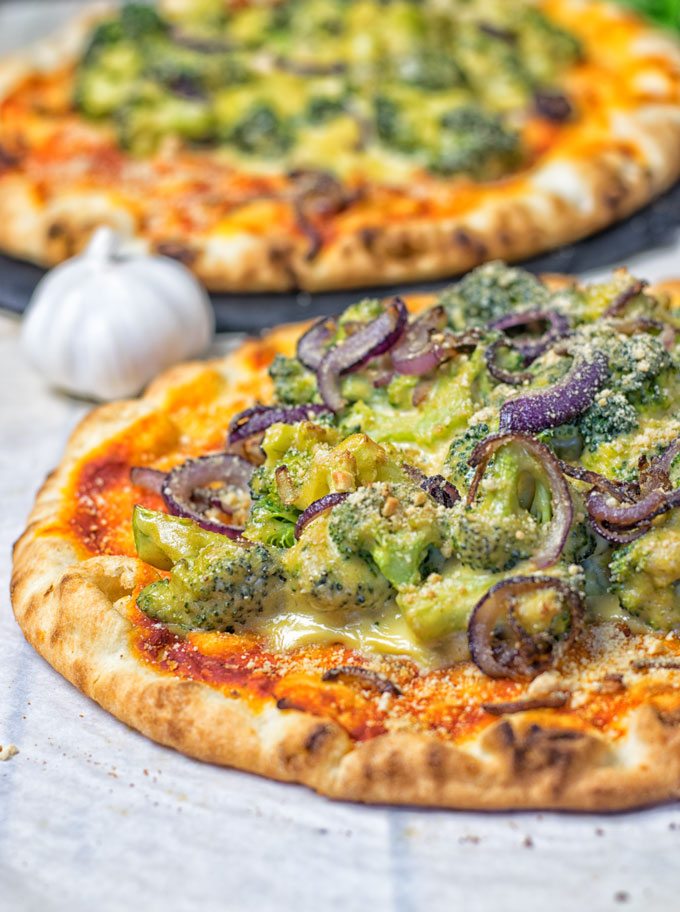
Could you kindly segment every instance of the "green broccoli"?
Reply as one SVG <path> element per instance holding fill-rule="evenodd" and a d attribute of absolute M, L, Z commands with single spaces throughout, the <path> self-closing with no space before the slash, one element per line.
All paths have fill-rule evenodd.
<path fill-rule="evenodd" d="M 602 392 L 598 398 L 579 418 L 577 424 L 585 449 L 595 451 L 601 443 L 612 440 L 620 435 L 628 433 L 636 429 L 638 425 L 638 417 L 635 407 L 630 404 L 623 393 L 609 390 Z"/>
<path fill-rule="evenodd" d="M 228 127 L 226 133 L 220 137 L 222 141 L 231 144 L 244 154 L 267 158 L 283 155 L 292 145 L 294 138 L 294 132 L 288 121 L 279 116 L 272 106 L 264 102 L 255 105 L 234 124 Z"/>
<path fill-rule="evenodd" d="M 470 457 L 475 447 L 490 434 L 490 429 L 488 424 L 481 422 L 467 428 L 464 432 L 455 437 L 450 446 L 444 466 L 445 476 L 461 491 L 466 490 L 475 471 L 469 464 Z"/>
<path fill-rule="evenodd" d="M 494 572 L 501 572 L 512 568 L 520 561 L 529 557 L 535 552 L 545 534 L 541 527 L 550 521 L 552 514 L 549 485 L 535 462 L 519 449 L 509 445 L 498 451 L 487 468 L 476 499 L 469 507 L 461 502 L 450 511 L 451 532 L 455 551 L 461 562 L 472 568 Z"/>
<path fill-rule="evenodd" d="M 244 535 L 247 539 L 278 548 L 291 548 L 295 541 L 295 524 L 301 512 L 294 507 L 285 505 L 274 490 L 270 493 L 254 498 L 252 504 Z"/>
<path fill-rule="evenodd" d="M 187 629 L 200 628 L 232 631 L 249 623 L 254 618 L 276 608 L 282 585 L 280 568 L 268 550 L 260 545 L 250 547 L 218 534 L 203 530 L 192 521 L 136 507 L 133 521 L 133 528 L 140 557 L 162 569 L 171 569 L 171 578 L 157 581 L 143 589 L 138 599 L 139 608 L 151 618 Z"/>
<path fill-rule="evenodd" d="M 138 41 L 164 34 L 169 31 L 169 24 L 161 16 L 154 7 L 146 3 L 128 2 L 122 8 L 120 14 L 121 28 L 125 35 L 134 40 Z"/>
<path fill-rule="evenodd" d="M 484 326 L 493 320 L 515 310 L 539 309 L 545 307 L 549 299 L 549 291 L 533 274 L 518 268 L 510 267 L 500 261 L 493 261 L 477 268 L 469 273 L 460 281 L 446 289 L 440 296 L 439 303 L 446 308 L 450 325 L 459 331 L 471 326 Z"/>
<path fill-rule="evenodd" d="M 277 401 L 287 405 L 305 404 L 318 400 L 316 378 L 314 374 L 306 369 L 297 358 L 289 358 L 282 355 L 277 355 L 269 368 L 269 374 L 274 384 L 274 392 Z"/>
<path fill-rule="evenodd" d="M 305 115 L 307 121 L 313 125 L 323 124 L 347 112 L 346 103 L 343 98 L 319 95 L 310 98 L 307 104 Z"/>
<path fill-rule="evenodd" d="M 322 514 L 308 523 L 298 541 L 289 549 L 280 553 L 286 575 L 286 587 L 296 607 L 310 603 L 313 611 L 361 613 L 383 610 L 393 600 L 394 592 L 389 582 L 375 566 L 358 555 L 341 553 L 327 530 L 334 510 L 329 514 Z"/>
<path fill-rule="evenodd" d="M 329 523 L 329 534 L 340 553 L 348 557 L 358 556 L 377 568 L 394 587 L 419 581 L 422 577 L 422 569 L 433 549 L 447 550 L 445 539 L 444 509 L 415 484 L 399 483 L 376 483 L 362 487 L 333 509 Z"/>
<path fill-rule="evenodd" d="M 175 136 L 191 141 L 204 141 L 214 137 L 215 123 L 211 106 L 204 98 L 183 97 L 156 86 L 148 85 L 143 87 L 121 107 L 116 116 L 119 141 L 122 147 L 137 155 L 146 155 L 156 150 L 165 136 Z"/>
<path fill-rule="evenodd" d="M 143 612 L 153 619 L 187 629 L 219 630 L 232 632 L 251 623 L 255 617 L 268 613 L 277 607 L 283 583 L 280 570 L 266 548 L 260 545 L 249 547 L 222 536 L 222 541 L 201 550 L 194 559 L 177 563 L 173 568 L 170 579 L 157 581 L 141 591 L 137 604 Z"/>
<path fill-rule="evenodd" d="M 610 580 L 610 591 L 618 597 L 623 608 L 655 629 L 668 630 L 676 628 L 680 623 L 680 510 L 675 510 L 663 525 L 655 527 L 635 541 L 615 550 L 609 564 Z"/>
<path fill-rule="evenodd" d="M 627 396 L 630 401 L 642 404 L 658 397 L 658 390 L 654 381 L 660 374 L 673 366 L 673 360 L 661 341 L 656 337 L 644 332 L 629 336 L 618 336 L 612 345 L 610 334 L 606 350 L 614 388 Z"/>
<path fill-rule="evenodd" d="M 429 157 L 428 168 L 435 173 L 445 175 L 464 172 L 485 180 L 499 176 L 519 163 L 521 155 L 519 134 L 506 126 L 499 115 L 488 113 L 475 106 L 468 106 L 453 109 L 442 115 L 439 122 L 439 141 Z"/>
<path fill-rule="evenodd" d="M 463 78 L 452 54 L 441 51 L 431 49 L 406 56 L 397 62 L 397 74 L 400 82 L 430 90 L 445 90 L 462 85 Z"/>

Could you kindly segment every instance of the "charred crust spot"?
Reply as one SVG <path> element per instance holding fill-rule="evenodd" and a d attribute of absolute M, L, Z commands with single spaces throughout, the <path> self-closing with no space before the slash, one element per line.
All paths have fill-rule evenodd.
<path fill-rule="evenodd" d="M 480 240 L 463 228 L 459 228 L 454 231 L 453 236 L 453 241 L 455 245 L 466 250 L 476 258 L 474 259 L 482 260 L 487 256 L 488 250 L 487 246 Z"/>
<path fill-rule="evenodd" d="M 433 780 L 441 782 L 446 779 L 446 751 L 444 746 L 439 743 L 433 743 L 427 747 L 425 758 L 427 768 L 431 774 Z"/>
<path fill-rule="evenodd" d="M 168 241 L 162 242 L 156 245 L 156 252 L 160 255 L 176 260 L 187 266 L 193 265 L 197 257 L 197 251 L 182 242 L 176 241 Z"/>
<path fill-rule="evenodd" d="M 328 739 L 332 736 L 332 730 L 328 725 L 322 724 L 317 724 L 312 730 L 305 739 L 304 746 L 305 750 L 309 753 L 314 753 L 320 750 Z"/>
<path fill-rule="evenodd" d="M 671 727 L 680 725 L 680 707 L 679 707 L 672 710 L 656 709 L 656 713 L 659 720 L 663 725 Z"/>
<path fill-rule="evenodd" d="M 379 236 L 379 230 L 375 228 L 362 228 L 359 233 L 359 238 L 361 243 L 367 252 L 372 253 L 374 250 L 376 241 Z"/>
<path fill-rule="evenodd" d="M 21 161 L 18 155 L 10 151 L 0 144 L 0 175 L 5 171 L 11 170 L 17 167 Z"/>
<path fill-rule="evenodd" d="M 66 226 L 61 222 L 57 221 L 50 224 L 47 230 L 47 235 L 48 239 L 53 240 L 59 239 L 65 235 L 67 231 Z"/>

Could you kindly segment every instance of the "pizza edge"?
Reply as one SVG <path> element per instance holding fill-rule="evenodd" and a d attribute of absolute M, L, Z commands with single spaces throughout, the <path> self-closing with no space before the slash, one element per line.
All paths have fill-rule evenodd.
<path fill-rule="evenodd" d="M 141 664 L 130 645 L 131 622 L 116 608 L 116 601 L 127 598 L 137 584 L 142 563 L 132 557 L 100 556 L 81 561 L 71 541 L 48 530 L 59 519 L 68 475 L 83 455 L 154 411 L 167 394 L 191 381 L 199 364 L 176 366 L 156 379 L 143 398 L 101 406 L 86 416 L 73 433 L 59 468 L 49 476 L 37 497 L 25 531 L 15 546 L 11 591 L 15 616 L 28 641 L 61 675 L 119 719 L 150 738 L 194 758 L 308 786 L 329 797 L 356 801 L 476 809 L 526 809 L 617 810 L 660 802 L 680 795 L 680 729 L 645 704 L 631 713 L 630 733 L 619 742 L 568 728 L 551 726 L 548 711 L 527 712 L 503 718 L 489 727 L 470 751 L 424 733 L 391 732 L 357 745 L 334 720 L 295 710 L 280 710 L 273 703 L 259 710 L 206 684 L 172 677 Z M 264 339 L 277 348 L 298 331 L 293 325 L 277 329 Z M 212 363 L 224 371 L 240 351 Z M 656 286 L 680 297 L 680 282 Z"/>
<path fill-rule="evenodd" d="M 195 235 L 186 241 L 186 252 L 194 271 L 210 290 L 218 292 L 325 290 L 433 279 L 461 273 L 488 259 L 521 260 L 592 234 L 633 213 L 665 191 L 680 175 L 680 106 L 650 102 L 628 112 L 617 112 L 610 145 L 591 159 L 577 158 L 565 151 L 528 170 L 517 188 L 508 193 L 501 180 L 485 200 L 460 216 L 436 219 L 410 217 L 397 224 L 381 224 L 377 213 L 374 225 L 341 234 L 325 243 L 319 255 L 309 259 L 309 240 L 276 230 L 266 235 L 213 231 Z M 136 249 L 150 250 L 150 241 L 136 226 L 134 216 L 110 192 L 67 191 L 45 206 L 34 182 L 9 164 L 0 174 L 0 248 L 9 254 L 47 266 L 63 260 L 63 250 L 80 251 L 97 225 L 110 224 Z M 24 77 L 37 69 L 50 70 L 76 60 L 93 22 L 112 7 L 104 3 L 67 23 L 59 32 L 0 62 L 0 99 Z M 651 25 L 645 32 L 658 43 L 655 54 L 680 64 L 680 48 L 661 37 Z"/>

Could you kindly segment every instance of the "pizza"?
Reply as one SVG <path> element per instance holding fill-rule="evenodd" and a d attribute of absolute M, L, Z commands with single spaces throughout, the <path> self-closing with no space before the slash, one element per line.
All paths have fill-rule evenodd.
<path fill-rule="evenodd" d="M 220 360 L 183 364 L 160 376 L 141 398 L 95 409 L 76 430 L 59 467 L 46 481 L 15 552 L 11 592 L 16 618 L 33 646 L 82 692 L 146 736 L 197 758 L 307 785 L 336 798 L 468 808 L 534 807 L 614 810 L 678 796 L 680 785 L 680 282 L 652 288 L 621 270 L 604 283 L 584 286 L 563 277 L 539 279 L 515 267 L 492 261 L 434 296 L 359 300 L 338 317 L 280 327 Z"/>
<path fill-rule="evenodd" d="M 0 63 L 0 248 L 16 256 L 50 266 L 80 251 L 97 225 L 113 225 L 136 248 L 182 259 L 211 290 L 244 291 L 357 287 L 454 275 L 490 259 L 517 260 L 582 237 L 627 216 L 670 186 L 680 173 L 680 51 L 677 43 L 619 6 L 581 0 L 447 0 L 339 0 L 166 0 L 157 10 L 143 4 L 93 8 L 54 38 Z"/>

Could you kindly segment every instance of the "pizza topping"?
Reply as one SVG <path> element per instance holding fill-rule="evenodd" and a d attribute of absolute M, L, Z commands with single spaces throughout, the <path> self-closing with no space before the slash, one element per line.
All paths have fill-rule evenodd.
<path fill-rule="evenodd" d="M 130 471 L 130 478 L 133 484 L 146 490 L 161 495 L 163 486 L 165 484 L 167 473 L 147 467 L 133 466 Z"/>
<path fill-rule="evenodd" d="M 490 328 L 502 331 L 508 338 L 506 344 L 510 345 L 521 354 L 526 366 L 530 364 L 546 351 L 550 346 L 567 335 L 570 329 L 569 321 L 563 314 L 553 310 L 531 310 L 517 313 L 510 313 L 495 319 L 488 324 Z M 523 327 L 528 330 L 528 334 L 519 336 L 514 331 Z M 539 332 L 538 339 L 533 333 L 534 329 Z"/>
<path fill-rule="evenodd" d="M 256 406 L 245 410 L 233 418 L 229 426 L 227 438 L 227 447 L 234 452 L 241 450 L 243 456 L 247 458 L 252 462 L 261 462 L 259 455 L 253 459 L 253 449 L 250 445 L 255 437 L 258 446 L 266 430 L 274 424 L 293 424 L 308 420 L 312 420 L 330 411 L 325 405 L 305 404 L 286 408 L 267 406 Z M 244 450 L 244 445 L 249 448 Z"/>
<path fill-rule="evenodd" d="M 355 370 L 391 349 L 401 336 L 407 323 L 408 317 L 404 302 L 396 296 L 385 305 L 383 312 L 373 320 L 363 326 L 345 340 L 336 344 L 327 351 L 320 363 L 317 372 L 317 380 L 320 394 L 327 407 L 336 413 L 345 405 L 339 386 L 339 379 L 342 374 Z"/>
<path fill-rule="evenodd" d="M 468 640 L 472 660 L 488 677 L 521 680 L 532 679 L 554 665 L 576 635 L 582 620 L 584 608 L 580 595 L 560 581 L 546 577 L 531 577 L 517 576 L 501 582 L 491 588 L 477 604 L 471 616 L 468 628 Z"/>
<path fill-rule="evenodd" d="M 166 477 L 161 490 L 164 501 L 171 514 L 194 520 L 201 528 L 236 539 L 240 537 L 242 528 L 227 524 L 211 516 L 209 511 L 217 505 L 218 511 L 224 512 L 221 499 L 228 492 L 235 490 L 241 492 L 246 491 L 253 471 L 252 465 L 239 456 L 231 454 L 217 454 L 190 460 L 171 470 Z"/>
<path fill-rule="evenodd" d="M 387 693 L 393 696 L 401 696 L 401 690 L 392 681 L 365 667 L 353 665 L 341 665 L 328 670 L 321 676 L 324 682 L 346 679 L 374 689 L 381 693 Z"/>
<path fill-rule="evenodd" d="M 474 502 L 480 484 L 492 456 L 501 448 L 511 444 L 523 450 L 539 463 L 548 481 L 551 498 L 551 509 L 552 517 L 543 546 L 533 556 L 534 565 L 540 569 L 545 569 L 557 561 L 565 545 L 572 527 L 573 515 L 573 506 L 568 486 L 559 466 L 559 462 L 547 447 L 526 434 L 511 433 L 492 436 L 476 446 L 470 458 L 470 465 L 476 469 L 467 496 L 468 507 Z"/>
<path fill-rule="evenodd" d="M 445 175 L 464 173 L 491 180 L 519 167 L 532 153 L 522 142 L 522 124 L 536 114 L 558 123 L 572 114 L 573 105 L 553 83 L 580 59 L 579 41 L 526 1 L 510 15 L 500 6 L 491 10 L 478 4 L 453 4 L 444 10 L 423 4 L 367 0 L 356 9 L 342 6 L 329 13 L 322 0 L 290 0 L 284 3 L 242 4 L 225 15 L 209 16 L 169 10 L 167 19 L 141 3 L 128 3 L 116 17 L 97 25 L 77 72 L 74 104 L 81 113 L 95 121 L 113 122 L 121 146 L 136 155 L 152 154 L 169 136 L 197 146 L 219 146 L 230 158 L 263 169 L 272 158 L 284 158 L 292 169 L 326 170 L 329 162 L 348 175 L 382 166 L 395 173 L 394 166 Z M 297 211 L 301 229 L 310 239 L 309 256 L 313 256 L 321 238 L 305 204 Z"/>
<path fill-rule="evenodd" d="M 296 539 L 299 539 L 303 531 L 309 522 L 321 514 L 333 508 L 347 498 L 348 492 L 336 492 L 326 495 L 314 502 L 301 513 L 296 522 L 294 533 Z"/>
<path fill-rule="evenodd" d="M 607 355 L 594 349 L 588 356 L 576 355 L 569 373 L 558 383 L 548 389 L 520 396 L 506 402 L 502 407 L 500 413 L 500 428 L 505 431 L 534 433 L 569 423 L 584 413 L 595 400 L 596 395 L 609 376 Z"/>
<path fill-rule="evenodd" d="M 340 402 L 335 412 L 318 402 L 320 381 L 299 359 L 280 356 L 270 370 L 279 402 L 241 412 L 230 424 L 230 445 L 255 444 L 249 501 L 236 547 L 257 554 L 235 583 L 212 544 L 198 539 L 170 559 L 142 527 L 180 519 L 136 520 L 140 551 L 172 575 L 139 605 L 154 618 L 172 617 L 179 626 L 242 630 L 265 637 L 277 649 L 331 640 L 351 646 L 410 655 L 427 667 L 464 658 L 463 640 L 469 624 L 484 668 L 519 681 L 551 665 L 572 640 L 584 598 L 592 620 L 635 614 L 650 625 L 669 630 L 680 619 L 674 551 L 680 425 L 666 416 L 676 396 L 675 346 L 669 352 L 658 335 L 657 321 L 673 326 L 680 322 L 658 299 L 645 294 L 629 302 L 632 320 L 648 320 L 629 336 L 605 312 L 632 280 L 621 274 L 603 285 L 551 290 L 532 276 L 497 263 L 484 266 L 443 292 L 431 311 L 408 323 L 401 302 L 364 299 L 337 317 L 317 323 L 299 345 L 304 360 L 323 378 L 322 366 L 330 361 Z M 527 379 L 521 399 L 535 399 L 529 410 L 549 415 L 530 431 L 501 431 L 512 389 L 489 369 L 488 356 L 502 331 Z M 234 606 L 219 610 L 220 592 L 234 592 L 248 580 L 249 610 L 234 621 Z M 419 366 L 423 373 L 400 373 L 394 368 L 436 345 L 447 346 L 447 356 Z M 230 506 L 202 482 L 192 490 L 193 509 L 204 510 Z M 180 606 L 195 589 L 201 609 L 186 616 Z M 573 394 L 576 372 L 578 408 L 560 402 L 565 388 Z M 554 408 L 544 399 L 556 389 L 560 395 Z M 498 613 L 492 627 L 485 626 L 491 606 Z M 568 349 L 560 340 L 568 328 Z"/>

